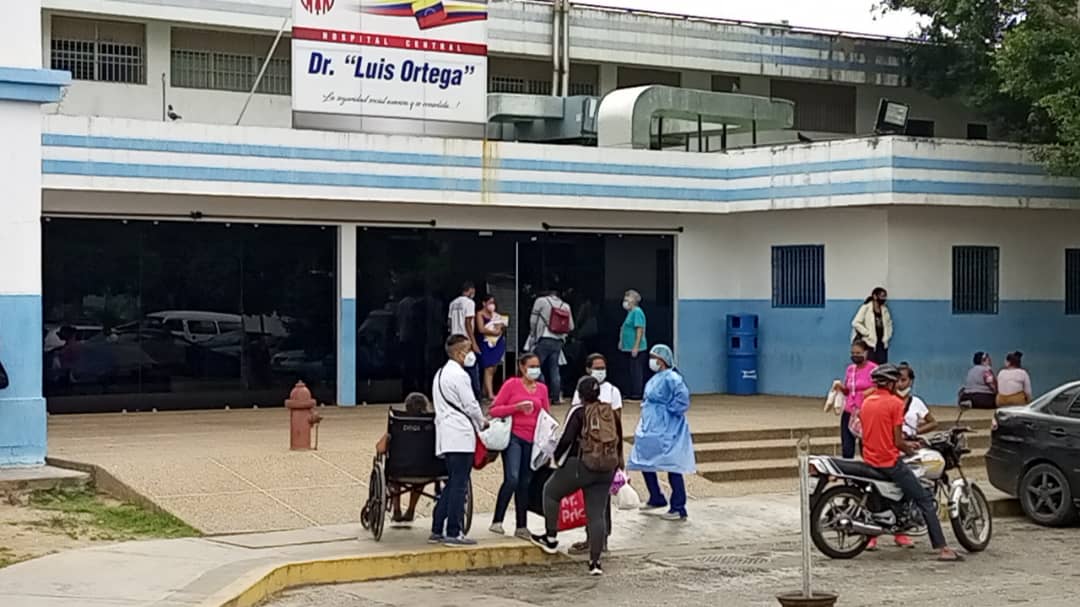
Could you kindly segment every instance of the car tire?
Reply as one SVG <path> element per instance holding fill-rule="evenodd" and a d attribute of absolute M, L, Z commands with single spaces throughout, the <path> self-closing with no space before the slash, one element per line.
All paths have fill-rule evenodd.
<path fill-rule="evenodd" d="M 1031 520 L 1040 525 L 1054 527 L 1069 525 L 1077 519 L 1077 512 L 1073 502 L 1073 495 L 1066 476 L 1060 469 L 1051 464 L 1043 463 L 1034 466 L 1025 473 L 1020 482 L 1018 493 L 1023 510 Z"/>

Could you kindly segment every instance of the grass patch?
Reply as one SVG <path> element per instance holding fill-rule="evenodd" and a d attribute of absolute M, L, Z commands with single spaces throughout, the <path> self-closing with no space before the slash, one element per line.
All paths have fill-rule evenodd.
<path fill-rule="evenodd" d="M 197 536 L 198 532 L 179 519 L 169 514 L 146 509 L 133 504 L 118 502 L 96 494 L 91 489 L 58 489 L 35 492 L 30 499 L 30 506 L 36 509 L 56 513 L 43 520 L 36 522 L 33 526 L 75 538 L 87 538 L 97 540 L 125 540 L 145 538 L 176 538 Z"/>
<path fill-rule="evenodd" d="M 23 559 L 16 556 L 13 550 L 4 546 L 0 546 L 0 568 L 3 568 L 21 561 Z"/>

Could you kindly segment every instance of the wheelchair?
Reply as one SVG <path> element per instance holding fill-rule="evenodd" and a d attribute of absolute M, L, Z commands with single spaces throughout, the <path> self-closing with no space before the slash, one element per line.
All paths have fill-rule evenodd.
<path fill-rule="evenodd" d="M 448 478 L 445 461 L 435 456 L 435 423 L 433 414 L 415 416 L 391 409 L 388 422 L 389 445 L 386 454 L 377 455 L 374 459 L 369 481 L 369 494 L 361 510 L 360 522 L 363 529 L 370 531 L 375 541 L 381 541 L 386 521 L 395 498 L 406 497 L 414 491 L 420 491 L 423 496 L 438 501 L 438 486 L 444 485 Z M 469 533 L 473 516 L 473 488 L 471 478 L 467 487 L 463 532 Z M 429 491 L 428 486 L 435 486 Z"/>

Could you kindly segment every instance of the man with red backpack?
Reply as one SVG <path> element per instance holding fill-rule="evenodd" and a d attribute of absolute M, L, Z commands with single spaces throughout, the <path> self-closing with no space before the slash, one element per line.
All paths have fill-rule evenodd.
<path fill-rule="evenodd" d="M 540 359 L 543 381 L 547 385 L 552 406 L 561 404 L 562 398 L 560 370 L 560 362 L 565 341 L 574 328 L 574 321 L 570 306 L 561 299 L 557 290 L 552 289 L 544 293 L 535 300 L 530 317 L 530 339 L 533 351 Z"/>

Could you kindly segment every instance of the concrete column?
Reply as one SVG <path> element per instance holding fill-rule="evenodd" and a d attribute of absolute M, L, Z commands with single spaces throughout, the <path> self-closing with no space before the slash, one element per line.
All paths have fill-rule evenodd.
<path fill-rule="evenodd" d="M 146 24 L 147 71 L 146 76 L 146 85 L 157 93 L 159 104 L 161 103 L 161 95 L 164 95 L 166 104 L 171 103 L 168 99 L 171 86 L 171 29 L 168 23 L 157 21 L 151 21 Z M 164 88 L 162 81 L 164 77 Z"/>
<path fill-rule="evenodd" d="M 337 405 L 342 406 L 353 406 L 357 405 L 356 366 L 357 362 L 356 341 L 357 334 L 356 313 L 356 290 L 357 228 L 356 224 L 341 224 L 338 228 L 338 261 L 337 266 L 338 288 L 337 383 Z"/>
<path fill-rule="evenodd" d="M 70 82 L 70 73 L 42 69 L 41 0 L 26 0 L 7 4 L 4 19 L 0 20 L 0 134 L 0 166 L 4 167 L 4 209 L 0 216 L 0 259 L 6 260 L 0 267 L 0 359 L 6 370 L 11 385 L 0 391 L 0 467 L 42 465 L 46 454 L 46 407 L 42 389 L 41 215 L 41 104 L 58 101 L 62 87 Z"/>
<path fill-rule="evenodd" d="M 599 75 L 598 79 L 599 91 L 600 96 L 606 95 L 617 88 L 618 80 L 618 65 L 603 63 L 599 65 Z"/>

